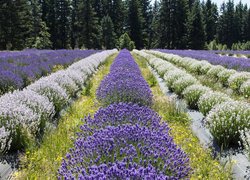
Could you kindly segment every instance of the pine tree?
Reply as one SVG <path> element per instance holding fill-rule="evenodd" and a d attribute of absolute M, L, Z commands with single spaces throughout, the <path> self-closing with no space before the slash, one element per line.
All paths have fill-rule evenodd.
<path fill-rule="evenodd" d="M 141 12 L 140 6 L 138 0 L 131 0 L 129 1 L 128 16 L 128 20 L 129 34 L 131 38 L 135 43 L 137 49 L 139 49 L 143 48 L 143 31 L 142 27 L 143 19 Z"/>
<path fill-rule="evenodd" d="M 153 6 L 152 15 L 152 21 L 150 25 L 150 29 L 149 44 L 149 48 L 156 48 L 158 43 L 158 35 L 157 31 L 158 33 L 159 21 L 159 12 L 160 6 L 158 1 L 156 0 L 155 1 Z"/>
<path fill-rule="evenodd" d="M 185 48 L 186 41 L 185 40 L 186 28 L 185 24 L 187 19 L 187 13 L 188 9 L 187 2 L 186 0 L 162 0 L 159 14 L 158 33 L 158 46 L 161 48 Z"/>
<path fill-rule="evenodd" d="M 104 16 L 101 22 L 102 28 L 102 42 L 105 48 L 106 49 L 110 49 L 115 47 L 115 39 L 114 28 L 112 20 L 109 16 Z"/>
<path fill-rule="evenodd" d="M 94 10 L 91 3 L 91 0 L 83 0 L 80 4 L 79 20 L 80 26 L 79 25 L 80 38 L 79 42 L 80 41 L 79 45 L 89 49 L 94 48 L 101 48 L 101 41 L 100 43 L 101 37 L 101 28 L 98 23 L 98 19 Z"/>
<path fill-rule="evenodd" d="M 131 51 L 132 50 L 136 47 L 135 46 L 134 40 L 133 42 L 127 33 L 124 33 L 124 34 L 120 36 L 119 41 L 118 49 L 119 47 L 119 49 L 123 49 L 125 48 Z"/>
<path fill-rule="evenodd" d="M 237 42 L 237 27 L 235 19 L 235 14 L 234 5 L 233 1 L 229 0 L 226 4 L 224 2 L 222 5 L 221 10 L 221 14 L 219 18 L 217 30 L 217 37 L 220 43 L 225 44 L 230 48 L 234 42 Z"/>
<path fill-rule="evenodd" d="M 250 8 L 249 8 L 246 18 L 246 22 L 245 35 L 245 39 L 246 41 L 250 41 L 250 32 L 249 34 L 250 30 Z"/>
<path fill-rule="evenodd" d="M 116 36 L 117 40 L 124 32 L 125 22 L 125 8 L 124 4 L 122 0 L 113 0 L 112 12 L 111 13 L 109 16 L 110 16 L 112 20 L 114 25 L 114 29 Z"/>
<path fill-rule="evenodd" d="M 26 41 L 26 45 L 29 47 L 41 49 L 44 48 L 50 48 L 51 44 L 50 37 L 50 35 L 48 31 L 48 27 L 47 27 L 45 22 L 42 21 L 41 14 L 41 8 L 39 3 L 38 0 L 29 0 L 32 10 L 32 30 L 31 30 L 29 39 Z"/>
<path fill-rule="evenodd" d="M 57 35 L 56 18 L 56 0 L 40 0 L 40 3 L 42 7 L 42 21 L 44 21 L 48 28 L 48 31 L 50 35 L 50 40 L 52 43 L 52 47 L 53 49 L 57 48 L 57 42 L 56 44 L 57 39 Z"/>
<path fill-rule="evenodd" d="M 72 0 L 71 5 L 71 10 L 70 17 L 71 15 L 70 27 L 71 31 L 70 32 L 70 40 L 71 46 L 74 50 L 74 48 L 78 48 L 78 44 L 79 38 L 78 39 L 79 34 L 78 23 L 77 23 L 79 20 L 79 0 Z"/>
<path fill-rule="evenodd" d="M 28 39 L 30 35 L 30 33 L 32 29 L 31 5 L 29 4 L 28 0 L 22 0 L 14 1 L 10 0 L 12 1 L 0 1 L 0 49 L 19 50 L 26 48 L 25 43 Z"/>
<path fill-rule="evenodd" d="M 70 38 L 69 39 L 70 33 L 70 23 L 69 25 L 70 5 L 69 0 L 56 0 L 55 7 L 55 16 L 56 22 L 55 20 L 56 30 L 56 35 L 55 48 L 61 49 L 64 48 L 64 49 L 69 48 Z"/>
<path fill-rule="evenodd" d="M 143 20 L 142 23 L 142 30 L 143 42 L 144 46 L 149 47 L 149 43 L 150 29 L 150 24 L 152 20 L 151 14 L 152 12 L 152 8 L 150 4 L 150 0 L 139 0 L 140 7 L 141 11 L 142 19 Z"/>
<path fill-rule="evenodd" d="M 242 42 L 244 39 L 244 20 L 245 16 L 247 13 L 247 7 L 243 5 L 241 1 L 240 0 L 239 4 L 236 5 L 235 10 L 235 17 L 236 33 L 235 32 L 236 37 L 235 38 L 236 42 Z"/>
<path fill-rule="evenodd" d="M 250 32 L 249 34 L 250 30 L 250 8 L 249 11 L 246 4 L 244 7 L 245 10 L 243 18 L 242 30 L 242 34 L 243 42 L 246 42 L 250 40 L 249 38 L 250 36 Z"/>
<path fill-rule="evenodd" d="M 205 44 L 205 35 L 203 21 L 202 22 L 201 8 L 200 4 L 198 0 L 196 0 L 193 5 L 192 9 L 188 16 L 187 27 L 187 33 L 188 43 L 188 47 L 192 49 L 203 49 Z"/>
<path fill-rule="evenodd" d="M 216 29 L 218 17 L 218 13 L 217 6 L 216 4 L 211 2 L 211 0 L 207 0 L 205 4 L 203 9 L 204 21 L 204 25 L 206 36 L 206 42 L 208 42 L 208 43 L 215 39 L 216 33 Z"/>

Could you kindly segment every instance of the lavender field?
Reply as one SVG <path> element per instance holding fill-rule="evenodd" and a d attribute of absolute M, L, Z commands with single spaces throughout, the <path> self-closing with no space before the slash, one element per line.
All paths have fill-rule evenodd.
<path fill-rule="evenodd" d="M 247 58 L 225 57 L 215 60 L 218 52 L 166 50 L 135 50 L 131 52 L 125 49 L 118 51 L 114 49 L 101 51 L 87 50 L 30 50 L 18 52 L 1 52 L 2 72 L 11 72 L 20 78 L 23 83 L 21 87 L 14 86 L 15 81 L 9 79 L 0 81 L 8 85 L 0 98 L 0 154 L 3 160 L 0 161 L 0 177 L 12 177 L 16 179 L 38 178 L 45 179 L 159 179 L 222 179 L 248 177 L 247 167 L 250 159 L 250 73 L 245 69 L 247 65 L 240 61 L 248 62 Z M 212 154 L 225 153 L 224 149 L 230 149 L 234 153 L 233 161 L 240 161 L 236 165 L 228 160 L 227 165 L 220 164 L 220 157 L 213 158 Z M 19 166 L 14 168 L 4 157 L 14 153 L 18 155 Z M 198 120 L 200 125 L 193 128 L 195 117 L 189 112 L 195 112 L 202 118 Z M 2 166 L 8 162 L 11 174 L 3 175 L 6 170 Z M 59 65 L 64 67 L 53 72 L 54 67 Z M 227 152 L 225 158 L 232 157 Z M 200 135 L 198 130 L 205 134 Z M 29 73 L 24 68 L 30 69 Z M 207 136 L 210 138 L 201 139 Z M 166 89 L 162 89 L 163 84 Z M 25 76 L 21 75 L 26 72 Z"/>

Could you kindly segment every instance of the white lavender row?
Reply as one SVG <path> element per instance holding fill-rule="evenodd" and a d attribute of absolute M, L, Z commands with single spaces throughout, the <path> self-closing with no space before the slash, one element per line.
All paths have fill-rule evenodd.
<path fill-rule="evenodd" d="M 246 97 L 250 97 L 250 85 L 248 81 L 250 80 L 250 72 L 236 72 L 238 71 L 232 69 L 228 69 L 220 65 L 213 65 L 208 62 L 204 60 L 202 60 L 202 61 L 187 57 L 183 57 L 176 55 L 172 54 L 168 54 L 157 51 L 145 51 L 156 55 L 157 55 L 176 65 L 184 68 L 188 71 L 195 74 L 200 75 L 205 75 L 208 77 L 220 82 L 224 87 L 228 87 L 235 91 L 237 93 L 239 93 Z"/>
<path fill-rule="evenodd" d="M 73 64 L 65 70 L 62 70 L 40 79 L 34 83 L 28 86 L 22 91 L 17 90 L 12 93 L 8 93 L 0 97 L 0 153 L 7 152 L 5 151 L 19 149 L 25 147 L 25 143 L 36 138 L 44 129 L 47 123 L 52 122 L 54 116 L 69 102 L 70 98 L 74 96 L 76 92 L 82 88 L 87 77 L 95 71 L 100 64 L 104 62 L 106 58 L 118 50 L 110 50 L 108 51 L 104 51 L 93 55 L 87 58 L 81 60 Z"/>
<path fill-rule="evenodd" d="M 159 67 L 163 68 L 164 65 L 166 71 L 163 77 L 169 89 L 184 97 L 188 104 L 192 108 L 198 108 L 200 112 L 206 116 L 206 122 L 210 131 L 219 145 L 233 146 L 235 143 L 242 142 L 241 134 L 250 131 L 250 105 L 247 103 L 232 100 L 230 97 L 223 93 L 217 92 L 212 91 L 210 88 L 200 85 L 199 82 L 192 78 L 192 76 L 185 71 L 179 69 L 173 65 L 159 58 L 155 58 L 151 56 L 146 56 L 144 52 L 138 51 L 134 51 L 138 54 L 143 56 L 147 58 L 148 63 L 158 72 Z"/>

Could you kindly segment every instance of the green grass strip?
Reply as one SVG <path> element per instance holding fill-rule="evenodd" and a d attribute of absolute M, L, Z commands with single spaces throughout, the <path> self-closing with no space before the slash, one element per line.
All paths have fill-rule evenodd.
<path fill-rule="evenodd" d="M 21 163 L 21 169 L 13 175 L 15 179 L 57 179 L 57 171 L 61 164 L 63 158 L 72 146 L 76 137 L 76 132 L 79 132 L 79 126 L 84 123 L 80 120 L 89 114 L 93 114 L 99 109 L 100 105 L 97 101 L 95 95 L 96 90 L 104 76 L 109 73 L 110 66 L 114 59 L 117 54 L 116 54 L 109 57 L 105 63 L 105 64 L 101 66 L 97 73 L 93 76 L 88 84 L 88 87 L 82 92 L 82 96 L 72 104 L 65 114 L 59 119 L 59 123 L 57 128 L 53 131 L 46 133 L 40 147 L 30 147 L 26 152 L 20 159 Z"/>
<path fill-rule="evenodd" d="M 136 54 L 132 54 L 141 70 L 143 76 L 151 87 L 152 92 L 154 96 L 154 104 L 152 108 L 164 119 L 167 123 L 171 129 L 171 134 L 176 144 L 180 146 L 189 156 L 191 165 L 193 172 L 190 178 L 194 180 L 200 179 L 217 180 L 224 180 L 231 179 L 231 163 L 225 167 L 221 165 L 218 160 L 212 158 L 210 150 L 203 149 L 199 142 L 198 138 L 193 134 L 190 128 L 190 121 L 186 113 L 183 112 L 163 94 L 154 76 L 149 69 L 146 64 L 146 60 Z"/>

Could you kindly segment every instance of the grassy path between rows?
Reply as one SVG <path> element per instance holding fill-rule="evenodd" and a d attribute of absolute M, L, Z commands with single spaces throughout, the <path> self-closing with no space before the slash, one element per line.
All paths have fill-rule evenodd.
<path fill-rule="evenodd" d="M 174 104 L 170 102 L 166 95 L 162 92 L 153 74 L 152 74 L 147 66 L 146 60 L 139 56 L 133 53 L 133 57 L 134 57 L 142 72 L 143 77 L 144 77 L 151 87 L 154 97 L 154 104 L 152 108 L 164 119 L 167 123 L 171 129 L 171 135 L 176 143 L 189 155 L 192 169 L 193 169 L 193 173 L 190 178 L 194 180 L 200 179 L 205 180 L 203 179 L 216 180 L 224 180 L 231 179 L 231 170 L 229 166 L 225 167 L 221 166 L 218 160 L 211 158 L 211 151 L 203 149 L 199 142 L 198 138 L 193 134 L 190 128 L 190 121 L 187 115 L 183 112 L 174 106 Z"/>
<path fill-rule="evenodd" d="M 45 180 L 50 179 L 57 179 L 57 171 L 61 163 L 62 159 L 72 146 L 76 137 L 76 132 L 79 132 L 79 126 L 84 123 L 80 120 L 89 114 L 94 114 L 95 112 L 100 106 L 96 99 L 95 94 L 96 90 L 104 76 L 109 73 L 110 66 L 117 54 L 114 54 L 108 58 L 106 62 L 101 66 L 96 74 L 91 78 L 90 83 L 90 89 L 83 90 L 82 95 L 79 99 L 74 102 L 64 115 L 60 118 L 58 126 L 53 132 L 49 132 L 45 134 L 44 139 L 40 147 L 32 148 L 28 149 L 25 154 L 21 158 L 21 169 L 13 175 L 15 179 L 41 179 Z"/>

